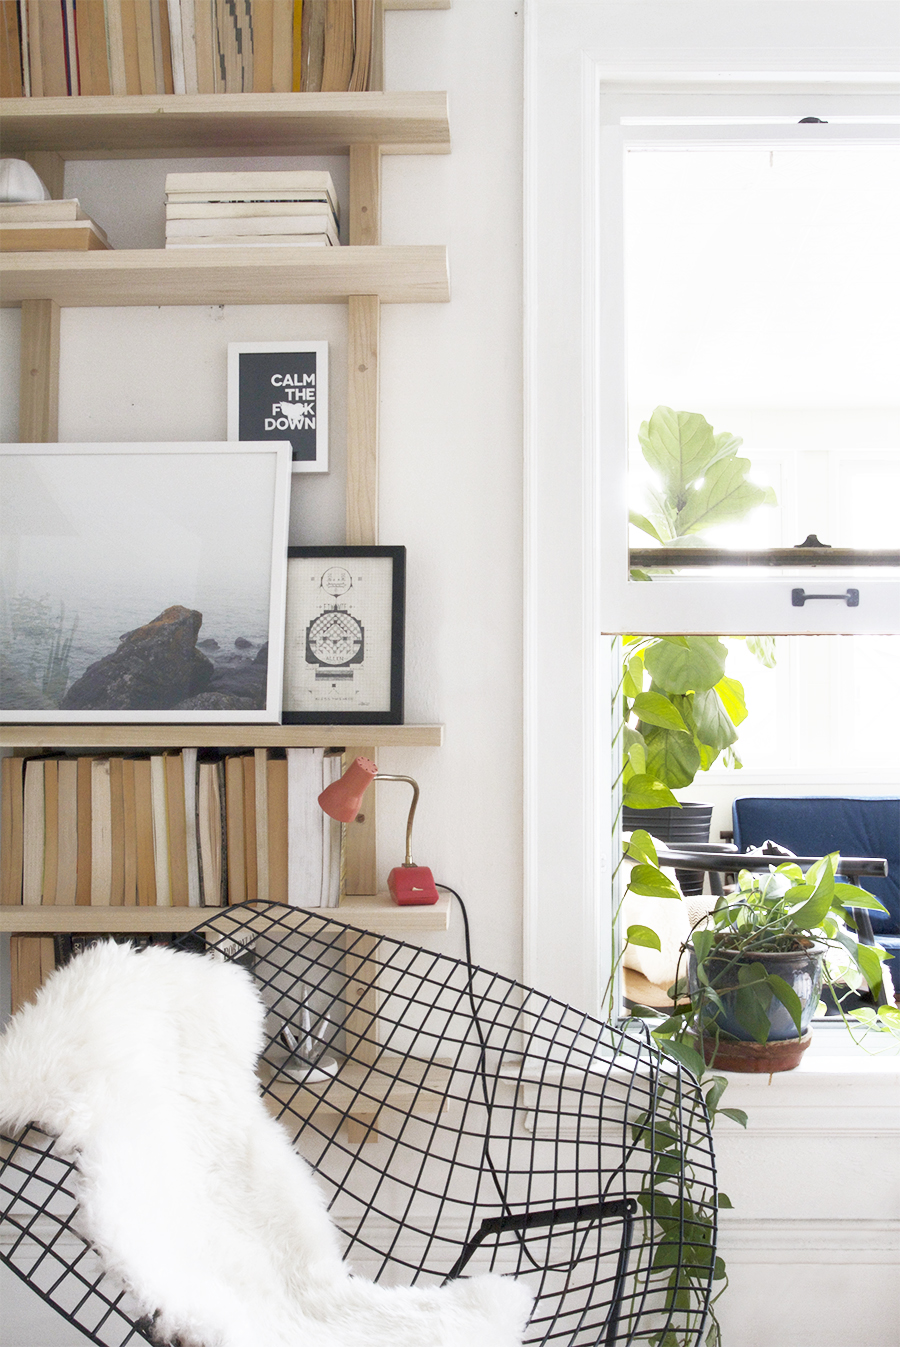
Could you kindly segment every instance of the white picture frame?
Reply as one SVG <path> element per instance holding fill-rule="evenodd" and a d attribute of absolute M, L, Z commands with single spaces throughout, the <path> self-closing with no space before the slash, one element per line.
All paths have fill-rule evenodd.
<path fill-rule="evenodd" d="M 228 342 L 228 401 L 227 440 L 273 440 L 284 438 L 290 441 L 292 473 L 327 473 L 329 464 L 328 441 L 329 361 L 327 341 Z"/>
<path fill-rule="evenodd" d="M 12 723 L 280 723 L 282 702 L 287 539 L 290 501 L 290 444 L 265 442 L 7 444 L 0 447 L 0 720 Z"/>

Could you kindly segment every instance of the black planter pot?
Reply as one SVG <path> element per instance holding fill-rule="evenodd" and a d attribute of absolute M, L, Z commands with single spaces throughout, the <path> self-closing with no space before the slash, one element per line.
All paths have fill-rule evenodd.
<path fill-rule="evenodd" d="M 722 1011 L 711 1010 L 702 1027 L 704 1056 L 709 1064 L 714 1058 L 719 1069 L 758 1072 L 791 1069 L 798 1064 L 802 1052 L 808 1044 L 810 1023 L 817 1006 L 822 985 L 825 947 L 811 943 L 806 948 L 780 953 L 748 953 L 724 950 L 708 957 L 704 966 L 709 983 L 720 995 L 723 1005 Z M 766 974 L 776 974 L 792 988 L 801 1003 L 800 1035 L 788 1011 L 773 993 L 766 1011 L 770 1025 L 767 1041 L 760 1045 L 738 1017 L 740 991 L 736 990 L 741 965 L 762 967 Z M 693 1000 L 699 989 L 695 953 L 691 948 L 688 968 L 689 990 Z M 727 1036 L 716 1043 L 716 1030 Z"/>
<path fill-rule="evenodd" d="M 622 828 L 629 832 L 642 829 L 659 839 L 671 844 L 708 843 L 713 804 L 698 802 L 685 802 L 680 808 L 671 806 L 653 809 L 638 809 L 627 806 L 623 807 Z M 703 871 L 677 870 L 676 875 L 682 891 L 687 897 L 702 893 L 704 878 Z"/>

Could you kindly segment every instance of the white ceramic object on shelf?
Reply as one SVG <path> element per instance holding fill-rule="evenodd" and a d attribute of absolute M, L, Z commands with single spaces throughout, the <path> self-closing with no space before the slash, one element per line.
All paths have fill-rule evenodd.
<path fill-rule="evenodd" d="M 0 201 L 7 203 L 19 203 L 38 202 L 51 199 L 51 195 L 37 173 L 27 161 L 13 158 L 2 158 L 0 162 Z"/>

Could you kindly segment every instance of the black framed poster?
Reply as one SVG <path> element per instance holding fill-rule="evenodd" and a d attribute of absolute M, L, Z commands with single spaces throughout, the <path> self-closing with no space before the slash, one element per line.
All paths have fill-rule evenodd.
<path fill-rule="evenodd" d="M 403 700 L 406 549 L 401 546 L 288 547 L 283 720 L 285 724 L 403 724 Z"/>
<path fill-rule="evenodd" d="M 287 440 L 291 443 L 292 472 L 324 472 L 328 470 L 328 343 L 323 341 L 228 343 L 228 440 Z"/>

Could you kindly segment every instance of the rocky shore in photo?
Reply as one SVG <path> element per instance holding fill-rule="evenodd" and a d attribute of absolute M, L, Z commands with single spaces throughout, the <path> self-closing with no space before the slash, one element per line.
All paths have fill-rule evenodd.
<path fill-rule="evenodd" d="M 122 635 L 117 649 L 93 663 L 66 691 L 59 708 L 67 710 L 251 710 L 265 707 L 267 670 L 267 644 L 252 656 L 253 643 L 240 636 L 234 652 L 223 652 L 214 639 L 197 642 L 203 619 L 201 612 L 176 605 L 168 608 L 146 624 Z"/>

